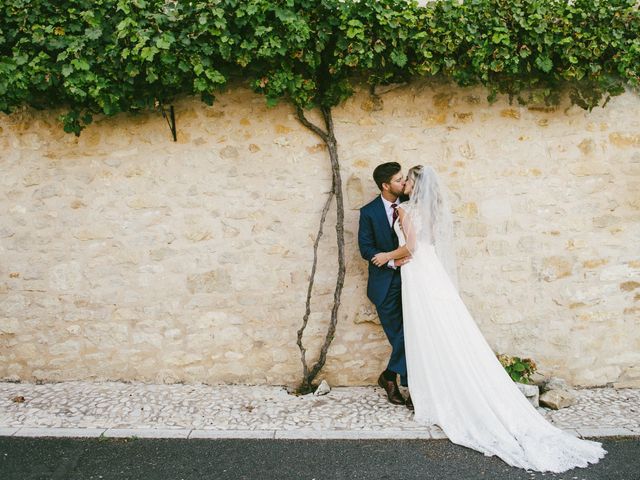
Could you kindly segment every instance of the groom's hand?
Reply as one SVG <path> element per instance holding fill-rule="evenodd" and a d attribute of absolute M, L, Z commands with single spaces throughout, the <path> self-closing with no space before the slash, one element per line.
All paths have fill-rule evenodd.
<path fill-rule="evenodd" d="M 371 261 L 375 266 L 380 267 L 384 266 L 388 263 L 390 259 L 387 253 L 385 252 L 380 252 L 373 257 Z"/>

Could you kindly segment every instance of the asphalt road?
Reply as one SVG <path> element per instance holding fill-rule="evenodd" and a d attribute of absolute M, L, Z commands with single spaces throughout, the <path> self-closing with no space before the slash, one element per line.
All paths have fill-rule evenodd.
<path fill-rule="evenodd" d="M 490 458 L 443 440 L 362 441 L 234 440 L 118 439 L 47 439 L 0 437 L 0 480 L 140 479 L 145 480 L 168 479 L 175 480 L 240 479 L 279 480 L 283 479 L 320 480 L 365 479 L 504 480 L 527 479 L 600 480 L 640 480 L 640 439 L 611 439 L 603 442 L 609 453 L 603 461 L 586 469 L 575 469 L 563 474 L 535 473 L 509 467 L 496 457 Z"/>

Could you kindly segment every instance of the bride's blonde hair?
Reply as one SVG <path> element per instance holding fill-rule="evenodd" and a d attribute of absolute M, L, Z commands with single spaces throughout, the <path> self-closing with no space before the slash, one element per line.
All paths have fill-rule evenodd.
<path fill-rule="evenodd" d="M 413 229 L 414 235 L 414 248 L 420 243 L 429 243 L 434 244 L 438 255 L 453 283 L 457 285 L 457 277 L 453 225 L 447 193 L 439 182 L 437 173 L 432 166 L 417 165 L 408 170 L 407 179 L 413 181 L 413 186 L 409 200 L 406 205 L 407 218 Z"/>
<path fill-rule="evenodd" d="M 409 169 L 408 173 L 407 178 L 415 183 L 415 180 L 421 176 L 423 172 L 424 168 L 423 165 L 417 165 Z"/>
<path fill-rule="evenodd" d="M 437 220 L 437 210 L 442 204 L 442 198 L 440 189 L 435 176 L 433 175 L 426 179 L 426 185 L 420 187 L 428 187 L 429 193 L 434 197 L 430 199 L 431 213 L 431 218 L 435 223 Z M 425 167 L 422 165 L 417 165 L 409 169 L 407 176 L 407 179 L 412 181 L 414 190 L 412 194 L 414 201 L 427 200 L 420 198 L 427 192 L 417 191 L 415 190 L 419 180 L 421 180 L 425 171 Z"/>

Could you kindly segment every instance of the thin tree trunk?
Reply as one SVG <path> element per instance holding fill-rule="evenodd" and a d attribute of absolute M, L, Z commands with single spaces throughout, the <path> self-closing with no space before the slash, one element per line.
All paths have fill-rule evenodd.
<path fill-rule="evenodd" d="M 301 328 L 297 331 L 297 343 L 300 349 L 303 368 L 303 379 L 298 389 L 299 393 L 309 393 L 313 388 L 313 381 L 325 364 L 328 350 L 335 334 L 341 297 L 346 270 L 344 232 L 344 207 L 338 154 L 331 111 L 329 107 L 321 107 L 326 131 L 313 124 L 307 120 L 301 107 L 297 109 L 298 118 L 301 123 L 321 138 L 328 148 L 332 171 L 332 186 L 322 211 L 318 233 L 314 243 L 314 253 L 306 300 L 306 308 Z M 311 311 L 311 299 L 317 265 L 319 243 L 323 232 L 324 223 L 332 201 L 335 196 L 336 202 L 336 236 L 338 248 L 338 268 L 333 305 L 328 329 L 317 362 L 310 368 L 306 358 L 306 350 L 303 345 L 303 337 Z"/>

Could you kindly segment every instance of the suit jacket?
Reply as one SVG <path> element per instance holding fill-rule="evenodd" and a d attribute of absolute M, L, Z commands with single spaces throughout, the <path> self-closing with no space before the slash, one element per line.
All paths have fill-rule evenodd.
<path fill-rule="evenodd" d="M 390 226 L 382 200 L 380 195 L 360 209 L 360 215 L 358 237 L 358 241 L 360 252 L 363 258 L 368 261 L 368 273 L 367 296 L 376 306 L 385 299 L 393 277 L 398 271 L 387 266 L 377 267 L 370 261 L 377 253 L 391 251 L 397 248 L 397 239 Z"/>

